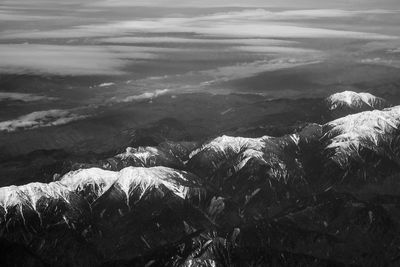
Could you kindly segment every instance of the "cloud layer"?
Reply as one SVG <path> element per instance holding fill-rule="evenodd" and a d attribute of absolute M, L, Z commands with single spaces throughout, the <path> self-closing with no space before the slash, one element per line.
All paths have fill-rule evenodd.
<path fill-rule="evenodd" d="M 329 2 L 317 0 L 271 0 L 267 1 L 263 0 L 222 0 L 218 1 L 204 0 L 200 1 L 198 0 L 171 0 L 167 1 L 163 0 L 137 0 L 133 1 L 129 0 L 100 0 L 91 2 L 91 5 L 95 6 L 110 7 L 145 6 L 150 7 L 199 7 L 203 8 L 218 7 L 270 7 L 293 8 L 317 8 L 326 7 L 333 8 L 337 7 L 356 8 L 360 8 L 360 0 L 338 0 Z M 398 3 L 397 0 L 382 0 L 378 2 L 375 0 L 363 0 L 362 3 L 364 8 L 373 8 L 382 7 L 391 8 L 396 7 Z"/>
<path fill-rule="evenodd" d="M 394 37 L 381 34 L 344 30 L 338 30 L 312 27 L 300 25 L 289 25 L 283 22 L 305 18 L 309 19 L 316 18 L 357 16 L 368 14 L 380 14 L 391 13 L 392 11 L 379 10 L 357 11 L 333 10 L 300 10 L 277 12 L 273 12 L 262 9 L 253 9 L 236 12 L 232 12 L 218 13 L 194 17 L 170 17 L 154 19 L 146 19 L 126 21 L 121 21 L 104 24 L 83 25 L 67 29 L 44 31 L 30 32 L 17 32 L 4 35 L 3 38 L 27 38 L 31 39 L 46 38 L 72 38 L 105 37 L 125 35 L 136 33 L 194 33 L 199 35 L 208 36 L 251 38 L 338 38 L 363 39 L 390 39 Z"/>
<path fill-rule="evenodd" d="M 55 100 L 58 98 L 44 96 L 40 95 L 29 94 L 25 93 L 7 92 L 0 92 L 0 101 L 16 101 L 29 102 L 45 100 Z"/>
<path fill-rule="evenodd" d="M 212 70 L 202 71 L 201 74 L 210 76 L 215 78 L 212 82 L 226 81 L 234 79 L 238 79 L 253 76 L 260 73 L 285 69 L 293 68 L 301 66 L 320 63 L 321 61 L 317 59 L 307 58 L 302 59 L 290 58 L 278 58 L 280 59 L 264 60 L 256 61 L 254 62 L 222 67 Z"/>
<path fill-rule="evenodd" d="M 126 59 L 152 59 L 156 57 L 154 54 L 147 52 L 139 48 L 119 46 L 78 46 L 56 45 L 30 44 L 0 44 L 0 73 L 32 73 L 64 75 L 118 75 L 124 73 L 123 68 L 127 63 Z M 146 50 L 153 50 L 149 48 Z"/>
<path fill-rule="evenodd" d="M 126 97 L 121 100 L 116 100 L 116 102 L 130 102 L 135 101 L 150 100 L 159 96 L 167 94 L 170 91 L 167 89 L 160 89 L 153 92 L 146 92 L 139 95 L 135 95 Z"/>
<path fill-rule="evenodd" d="M 0 73 L 26 73 L 64 75 L 116 75 L 127 74 L 126 66 L 137 60 L 147 61 L 166 58 L 178 60 L 188 56 L 202 53 L 206 54 L 215 53 L 215 50 L 245 53 L 268 54 L 308 54 L 312 49 L 300 48 L 301 44 L 298 39 L 336 39 L 375 40 L 385 41 L 398 39 L 398 37 L 389 35 L 344 29 L 323 28 L 303 21 L 311 19 L 349 17 L 360 17 L 371 14 L 376 15 L 392 14 L 399 11 L 377 10 L 350 10 L 328 9 L 270 11 L 263 9 L 246 9 L 241 11 L 219 12 L 205 15 L 191 16 L 173 16 L 116 21 L 111 19 L 109 23 L 101 23 L 75 26 L 52 30 L 39 30 L 35 31 L 11 30 L 0 33 L 0 39 L 4 42 L 0 46 Z M 40 44 L 3 44 L 12 39 L 13 43 L 21 39 Z M 56 45 L 42 44 L 44 39 L 61 44 Z M 0 11 L 0 17 L 6 13 Z"/>
<path fill-rule="evenodd" d="M 52 109 L 54 110 L 39 111 L 33 112 L 29 114 L 19 117 L 17 119 L 0 122 L 0 131 L 12 132 L 18 130 L 25 130 L 38 128 L 43 127 L 56 126 L 65 124 L 86 118 L 88 116 L 75 114 L 68 110 L 64 110 Z"/>

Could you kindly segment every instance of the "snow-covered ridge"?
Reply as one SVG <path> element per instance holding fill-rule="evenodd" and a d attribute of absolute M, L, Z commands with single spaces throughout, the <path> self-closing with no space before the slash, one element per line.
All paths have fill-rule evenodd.
<path fill-rule="evenodd" d="M 264 136 L 259 138 L 253 138 L 235 137 L 223 135 L 214 139 L 207 143 L 203 144 L 203 146 L 191 152 L 189 156 L 190 160 L 195 160 L 200 159 L 211 162 L 213 169 L 217 169 L 220 165 L 224 161 L 233 157 L 238 157 L 235 168 L 236 170 L 240 170 L 250 158 L 262 158 L 263 155 L 262 150 L 265 146 L 265 141 L 272 138 L 268 136 Z"/>
<path fill-rule="evenodd" d="M 74 208 L 80 208 L 78 207 L 72 207 L 77 203 L 71 204 L 71 198 L 77 198 L 79 193 L 83 191 L 88 194 L 92 194 L 98 197 L 106 191 L 115 181 L 118 173 L 93 168 L 91 169 L 85 169 L 71 172 L 62 177 L 59 181 L 48 183 L 32 183 L 20 186 L 10 186 L 0 188 L 0 204 L 4 213 L 7 214 L 8 210 L 15 209 L 19 210 L 21 216 L 24 217 L 24 212 L 34 211 L 41 217 L 42 213 L 46 212 L 48 206 L 52 203 L 52 205 L 62 205 Z M 90 192 L 84 191 L 88 188 Z M 39 203 L 46 203 L 44 205 Z"/>
<path fill-rule="evenodd" d="M 185 200 L 190 188 L 188 185 L 192 182 L 187 178 L 195 176 L 183 171 L 179 171 L 165 167 L 154 167 L 150 168 L 136 167 L 129 167 L 120 171 L 117 179 L 114 185 L 125 193 L 128 206 L 130 205 L 129 200 L 133 194 L 137 194 L 134 199 L 139 200 L 147 193 L 154 189 L 161 189 L 162 185 L 175 195 Z"/>
<path fill-rule="evenodd" d="M 96 168 L 90 168 L 88 169 L 81 169 L 76 171 L 72 171 L 68 173 L 61 178 L 59 182 L 64 185 L 72 191 L 79 193 L 80 192 L 87 192 L 88 189 L 93 196 L 94 200 L 98 198 L 114 184 L 118 176 L 118 172 L 109 171 Z"/>
<path fill-rule="evenodd" d="M 35 212 L 40 213 L 40 209 L 38 208 L 37 204 L 40 199 L 59 200 L 63 202 L 69 203 L 69 196 L 71 192 L 70 188 L 59 182 L 48 183 L 50 184 L 40 183 L 33 183 L 25 185 L 19 186 L 14 186 L 4 187 L 0 188 L 0 205 L 6 213 L 9 208 L 18 207 L 22 213 L 23 207 L 34 210 Z"/>
<path fill-rule="evenodd" d="M 115 171 L 119 171 L 124 168 L 132 166 L 135 167 L 145 167 L 164 166 L 166 167 L 182 169 L 186 160 L 187 160 L 191 151 L 198 146 L 196 142 L 164 142 L 155 147 L 148 146 L 146 147 L 127 147 L 125 152 L 121 153 L 109 158 L 101 160 L 95 163 L 88 164 L 84 163 L 76 163 L 73 169 L 85 169 L 95 167 Z"/>
<path fill-rule="evenodd" d="M 128 147 L 125 152 L 120 154 L 116 155 L 117 158 L 125 159 L 130 157 L 134 157 L 141 160 L 143 162 L 144 162 L 153 156 L 157 156 L 161 154 L 160 153 L 159 149 L 152 147 L 142 147 L 136 148 Z"/>
<path fill-rule="evenodd" d="M 207 143 L 202 145 L 200 148 L 195 150 L 190 153 L 189 158 L 192 158 L 200 152 L 210 150 L 217 152 L 221 152 L 221 153 L 225 154 L 229 151 L 236 153 L 242 152 L 248 149 L 253 149 L 257 150 L 263 147 L 264 141 L 272 137 L 265 136 L 258 138 L 253 138 L 235 137 L 223 135 L 214 139 Z"/>
<path fill-rule="evenodd" d="M 49 206 L 69 207 L 73 209 L 79 209 L 76 203 L 85 203 L 90 204 L 110 190 L 117 187 L 125 193 L 128 204 L 129 206 L 129 200 L 135 193 L 135 199 L 139 199 L 146 193 L 154 189 L 158 189 L 162 186 L 178 197 L 184 199 L 189 191 L 191 185 L 194 179 L 194 175 L 184 172 L 165 167 L 154 167 L 150 168 L 136 167 L 129 167 L 117 172 L 109 171 L 96 168 L 86 169 L 71 172 L 62 177 L 59 181 L 48 183 L 32 183 L 20 186 L 10 186 L 0 188 L 0 218 L 11 219 L 6 217 L 10 210 L 17 210 L 25 224 L 25 214 L 35 212 L 41 218 L 42 214 L 47 212 Z M 65 216 L 61 216 L 61 220 L 67 220 Z M 46 214 L 49 216 L 54 216 L 54 214 Z M 5 221 L 0 219 L 0 224 Z"/>
<path fill-rule="evenodd" d="M 299 148 L 299 143 L 302 137 L 301 134 L 293 134 L 280 137 L 275 137 L 265 136 L 258 138 L 249 138 L 225 136 L 219 137 L 205 144 L 200 148 L 191 153 L 189 163 L 189 167 L 195 172 L 199 170 L 206 175 L 212 175 L 213 171 L 227 170 L 229 176 L 232 172 L 237 172 L 243 169 L 250 160 L 255 160 L 270 167 L 269 170 L 270 175 L 277 178 L 286 177 L 289 172 L 295 172 L 299 169 L 299 165 L 295 158 L 297 153 L 293 152 Z"/>
<path fill-rule="evenodd" d="M 357 111 L 363 111 L 368 110 L 381 109 L 386 108 L 390 106 L 384 98 L 377 97 L 369 93 L 358 93 L 351 91 L 343 91 L 345 92 L 336 93 L 330 96 L 326 99 L 328 104 L 328 108 L 332 111 L 333 110 L 339 109 L 344 107 L 356 110 Z"/>
<path fill-rule="evenodd" d="M 333 151 L 332 159 L 336 161 L 342 166 L 346 166 L 350 158 L 358 157 L 361 148 L 365 148 L 369 149 L 379 154 L 383 153 L 383 150 L 388 149 L 391 145 L 392 141 L 399 136 L 400 116 L 400 106 L 396 106 L 391 108 L 380 110 L 367 111 L 347 116 L 330 122 L 325 125 L 325 138 L 328 138 L 328 144 L 326 148 Z"/>
<path fill-rule="evenodd" d="M 164 151 L 156 147 L 137 147 L 139 148 L 128 147 L 125 152 L 117 155 L 113 158 L 124 163 L 125 167 L 130 165 L 133 166 L 148 167 L 160 165 L 175 166 L 179 164 L 178 159 L 169 151 Z"/>

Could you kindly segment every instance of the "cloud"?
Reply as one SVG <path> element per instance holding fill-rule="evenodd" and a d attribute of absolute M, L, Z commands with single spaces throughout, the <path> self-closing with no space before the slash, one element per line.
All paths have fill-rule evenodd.
<path fill-rule="evenodd" d="M 111 82 L 105 82 L 107 83 L 102 83 L 97 86 L 102 88 L 103 87 L 109 87 L 115 85 L 115 83 Z"/>
<path fill-rule="evenodd" d="M 225 38 L 306 38 L 336 38 L 359 39 L 392 39 L 396 37 L 381 34 L 342 30 L 337 30 L 311 27 L 299 25 L 290 25 L 285 22 L 294 18 L 305 17 L 310 18 L 325 16 L 345 16 L 357 14 L 364 14 L 360 11 L 318 10 L 302 10 L 278 12 L 272 12 L 261 9 L 255 9 L 236 12 L 215 13 L 210 15 L 190 17 L 168 17 L 115 22 L 106 24 L 83 25 L 67 29 L 44 31 L 16 32 L 3 35 L 2 39 L 15 38 L 77 38 L 100 37 L 117 37 L 129 35 L 136 33 L 192 33 L 205 36 L 215 36 Z M 275 21 L 279 18 L 283 22 Z"/>
<path fill-rule="evenodd" d="M 15 74 L 47 74 L 71 76 L 94 75 L 119 75 L 126 74 L 125 67 L 137 60 L 152 60 L 165 57 L 172 53 L 179 54 L 186 52 L 201 51 L 206 52 L 210 50 L 199 48 L 170 48 L 147 46 L 103 45 L 56 45 L 34 44 L 0 44 L 0 73 Z"/>
<path fill-rule="evenodd" d="M 322 54 L 320 51 L 312 49 L 298 48 L 293 47 L 271 46 L 235 46 L 237 47 L 233 47 L 233 49 L 243 51 L 258 53 L 277 54 L 299 54 L 305 56 L 308 54 L 310 54 L 316 57 Z"/>
<path fill-rule="evenodd" d="M 149 88 L 158 88 L 167 84 L 169 88 L 174 88 L 181 92 L 186 91 L 198 91 L 199 87 L 207 87 L 212 84 L 225 81 L 250 77 L 260 74 L 260 73 L 293 68 L 319 63 L 324 61 L 330 55 L 318 50 L 290 47 L 266 46 L 234 46 L 230 48 L 233 51 L 257 53 L 257 58 L 263 59 L 243 63 L 233 64 L 197 71 L 191 70 L 185 73 L 181 73 L 174 75 L 169 75 L 149 77 L 142 80 L 137 80 L 136 83 L 145 84 Z M 178 81 L 185 81 L 184 85 L 175 83 Z"/>
<path fill-rule="evenodd" d="M 147 52 L 140 48 L 119 46 L 77 46 L 55 45 L 29 44 L 0 44 L 0 73 L 15 73 L 19 74 L 28 73 L 51 74 L 60 75 L 119 75 L 124 73 L 123 68 L 128 62 L 127 59 L 151 59 L 156 58 L 155 54 Z M 147 50 L 152 50 L 152 48 L 147 48 Z"/>
<path fill-rule="evenodd" d="M 264 10 L 266 9 L 248 9 L 240 11 L 223 12 L 215 13 L 210 15 L 202 16 L 202 20 L 233 20 L 244 19 L 248 20 L 277 21 L 281 20 L 285 21 L 307 19 L 330 18 L 355 17 L 359 16 L 370 15 L 377 15 L 394 14 L 399 13 L 399 10 L 385 10 L 381 9 L 367 10 L 352 10 L 330 9 L 302 9 L 296 10 L 274 11 Z"/>
<path fill-rule="evenodd" d="M 25 21 L 23 22 L 30 21 L 50 20 L 53 20 L 60 19 L 60 16 L 39 15 L 33 15 L 27 14 L 24 12 L 18 12 L 10 10 L 6 12 L 2 10 L 0 10 L 0 21 Z"/>
<path fill-rule="evenodd" d="M 353 10 L 331 9 L 302 9 L 296 10 L 274 11 L 270 11 L 263 9 L 250 9 L 241 11 L 216 13 L 206 18 L 213 19 L 238 19 L 243 18 L 255 20 L 290 20 L 307 19 L 330 18 L 353 17 L 367 15 L 377 15 L 394 14 L 399 13 L 399 10 L 385 10 L 381 9 L 365 10 Z"/>
<path fill-rule="evenodd" d="M 45 100 L 49 101 L 50 100 L 55 100 L 58 98 L 44 96 L 31 94 L 24 93 L 6 92 L 0 92 L 0 101 L 4 101 L 8 100 L 17 101 L 29 102 Z"/>
<path fill-rule="evenodd" d="M 277 19 L 295 19 L 326 18 L 333 18 L 348 17 L 352 17 L 368 15 L 377 15 L 394 14 L 399 13 L 399 10 L 386 10 L 382 9 L 364 10 L 352 10 L 330 9 L 311 9 L 307 10 L 292 10 L 277 12 L 274 14 Z"/>
<path fill-rule="evenodd" d="M 54 30 L 20 31 L 6 31 L 0 34 L 3 43 L 10 38 L 20 38 L 35 42 L 42 42 L 49 38 L 53 42 L 71 42 L 84 43 L 89 45 L 0 44 L 0 73 L 25 73 L 67 75 L 117 75 L 126 74 L 128 64 L 132 64 L 134 60 L 174 59 L 178 61 L 184 59 L 197 60 L 196 55 L 203 59 L 215 52 L 238 52 L 261 54 L 285 54 L 284 58 L 294 58 L 286 55 L 318 53 L 318 51 L 296 47 L 300 44 L 294 39 L 358 39 L 380 41 L 384 43 L 400 39 L 396 36 L 348 30 L 341 30 L 308 26 L 317 24 L 302 24 L 300 18 L 306 19 L 362 16 L 366 14 L 384 14 L 398 11 L 376 10 L 368 10 L 360 11 L 354 10 L 324 9 L 276 11 L 270 11 L 262 9 L 248 9 L 240 11 L 214 13 L 209 15 L 164 17 L 117 21 L 109 19 L 110 23 L 83 25 Z M 188 37 L 176 37 L 176 33 L 184 34 Z M 206 44 L 215 45 L 222 45 L 211 49 Z M 168 53 L 177 53 L 172 56 Z"/>
<path fill-rule="evenodd" d="M 162 89 L 152 92 L 146 92 L 139 95 L 128 96 L 121 100 L 116 100 L 116 102 L 128 102 L 146 100 L 156 98 L 156 97 L 167 94 L 170 91 L 167 89 Z"/>
<path fill-rule="evenodd" d="M 125 74 L 125 66 L 137 59 L 144 60 L 151 60 L 159 58 L 170 58 L 169 54 L 174 53 L 178 55 L 187 52 L 189 56 L 197 56 L 198 52 L 207 53 L 212 51 L 206 48 L 197 48 L 193 47 L 185 48 L 169 48 L 148 46 L 150 47 L 118 45 L 81 45 L 81 46 L 30 44 L 0 44 L 0 73 L 15 74 L 46 74 L 72 76 L 91 75 L 118 75 Z M 296 43 L 277 40 L 250 39 L 242 41 L 248 44 L 240 46 L 233 46 L 223 51 L 238 51 L 258 53 L 281 54 L 307 54 L 312 53 L 319 54 L 316 50 L 288 47 L 282 45 Z M 226 41 L 238 42 L 242 42 L 238 39 L 234 39 Z M 272 44 L 276 46 L 266 45 Z M 212 52 L 215 52 L 213 47 Z"/>
<path fill-rule="evenodd" d="M 176 84 L 174 87 L 181 92 L 188 91 L 198 91 L 201 86 L 207 87 L 212 84 L 250 77 L 257 75 L 261 73 L 274 71 L 321 63 L 324 59 L 324 55 L 320 54 L 306 57 L 302 56 L 298 57 L 292 56 L 291 58 L 289 53 L 287 56 L 281 55 L 277 58 L 253 61 L 253 62 L 224 66 L 212 69 L 197 71 L 190 71 L 184 74 L 160 76 L 158 77 L 152 77 L 142 80 L 143 83 L 155 81 L 158 86 L 165 84 L 171 84 L 178 75 L 180 79 L 188 81 L 184 86 Z M 132 100 L 152 98 L 171 91 L 165 89 L 156 91 L 156 93 L 145 93 L 141 95 L 128 97 L 123 101 L 120 100 L 116 102 L 128 102 Z"/>
<path fill-rule="evenodd" d="M 201 1 L 197 0 L 135 0 L 136 1 L 128 0 L 102 0 L 91 2 L 90 5 L 104 7 L 120 7 L 135 6 L 158 7 L 195 7 L 204 8 L 227 7 L 269 7 L 292 8 L 338 8 L 338 7 L 345 8 L 360 8 L 360 0 L 339 0 L 327 2 L 328 1 L 312 0 L 271 0 L 267 1 L 263 0 L 222 0 L 218 1 L 204 0 Z M 380 0 L 378 5 L 376 0 L 364 0 L 361 2 L 363 8 L 374 8 L 378 7 L 383 8 L 394 8 L 398 7 L 398 0 Z"/>
<path fill-rule="evenodd" d="M 71 122 L 87 118 L 87 116 L 75 114 L 68 110 L 64 110 L 52 109 L 54 110 L 38 111 L 19 117 L 17 119 L 0 122 L 0 131 L 12 132 L 18 130 L 26 130 L 44 127 L 63 125 Z"/>
<path fill-rule="evenodd" d="M 228 23 L 224 22 L 215 25 L 215 27 L 207 27 L 197 28 L 196 32 L 200 34 L 216 36 L 225 36 L 248 37 L 286 38 L 327 38 L 331 39 L 335 38 L 348 39 L 392 39 L 397 37 L 378 34 L 352 31 L 336 30 L 298 26 L 273 24 L 269 23 L 261 23 L 251 22 L 243 23 L 239 22 L 232 22 Z"/>
<path fill-rule="evenodd" d="M 359 61 L 364 64 L 369 64 L 385 66 L 396 68 L 400 68 L 400 60 L 394 59 L 386 59 L 378 57 L 374 58 L 361 59 L 363 60 Z"/>
<path fill-rule="evenodd" d="M 102 43 L 123 44 L 187 44 L 216 44 L 233 45 L 237 44 L 250 45 L 276 45 L 280 46 L 285 45 L 295 44 L 298 42 L 285 40 L 259 38 L 257 39 L 252 38 L 232 39 L 223 39 L 201 38 L 193 38 L 171 37 L 164 36 L 148 37 L 126 36 L 121 37 L 114 37 L 99 39 L 98 41 Z"/>
<path fill-rule="evenodd" d="M 211 70 L 201 71 L 201 74 L 210 76 L 215 78 L 212 82 L 226 81 L 235 79 L 239 79 L 249 77 L 265 72 L 293 68 L 301 66 L 320 63 L 322 59 L 306 59 L 284 58 L 277 58 L 279 59 L 265 60 L 260 60 L 249 63 L 246 63 L 229 66 L 226 66 Z"/>

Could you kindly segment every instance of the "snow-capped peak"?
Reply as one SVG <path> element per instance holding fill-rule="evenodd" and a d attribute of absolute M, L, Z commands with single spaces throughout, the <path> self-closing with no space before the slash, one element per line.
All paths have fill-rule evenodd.
<path fill-rule="evenodd" d="M 210 150 L 217 152 L 220 152 L 225 154 L 229 151 L 236 153 L 245 152 L 243 151 L 249 149 L 256 150 L 260 150 L 264 145 L 264 141 L 270 138 L 269 136 L 264 136 L 260 138 L 253 138 L 235 137 L 223 135 L 223 136 L 216 138 L 209 142 L 205 144 L 200 148 L 195 150 L 190 154 L 189 158 L 193 157 L 201 151 Z"/>
<path fill-rule="evenodd" d="M 334 151 L 333 159 L 343 166 L 347 163 L 348 158 L 357 156 L 360 148 L 364 147 L 372 150 L 378 152 L 381 147 L 385 145 L 390 145 L 391 140 L 395 137 L 400 125 L 400 106 L 396 106 L 388 109 L 380 110 L 367 111 L 347 116 L 330 122 L 325 125 L 328 129 L 326 132 L 325 136 L 330 138 L 327 149 L 333 149 Z"/>
<path fill-rule="evenodd" d="M 303 138 L 301 134 L 286 135 L 281 137 L 275 137 L 265 136 L 258 138 L 251 138 L 224 136 L 219 137 L 205 144 L 200 148 L 192 152 L 188 167 L 201 176 L 207 176 L 211 177 L 217 171 L 226 171 L 227 177 L 245 168 L 249 162 L 254 160 L 263 164 L 270 166 L 270 175 L 276 178 L 285 176 L 291 167 L 287 166 L 292 166 L 295 173 L 299 167 L 295 159 L 295 150 L 299 149 L 300 140 Z"/>
<path fill-rule="evenodd" d="M 154 167 L 150 168 L 136 167 L 129 167 L 120 171 L 117 180 L 115 184 L 125 193 L 129 204 L 129 201 L 131 192 L 139 192 L 139 200 L 147 192 L 153 189 L 158 189 L 162 185 L 179 197 L 185 199 L 188 192 L 189 187 L 182 185 L 189 182 L 187 178 L 186 178 L 189 174 L 183 171 L 179 171 L 166 167 Z"/>
<path fill-rule="evenodd" d="M 126 200 L 129 207 L 130 199 L 140 200 L 145 194 L 151 192 L 157 194 L 157 188 L 163 197 L 167 191 L 182 199 L 186 198 L 196 177 L 192 174 L 165 167 L 154 167 L 150 168 L 138 167 L 129 167 L 117 172 L 109 171 L 96 168 L 84 169 L 73 171 L 63 176 L 59 181 L 48 183 L 32 183 L 20 186 L 10 186 L 0 188 L 0 223 L 2 223 L 2 217 L 5 220 L 11 219 L 6 217 L 10 210 L 16 210 L 24 223 L 26 215 L 32 212 L 36 213 L 40 219 L 55 216 L 48 207 L 52 207 L 56 210 L 63 210 L 65 206 L 74 209 L 80 209 L 86 207 L 87 204 L 91 204 L 102 196 L 107 192 L 116 188 L 126 195 Z M 62 211 L 57 218 L 68 222 L 66 213 Z"/>
<path fill-rule="evenodd" d="M 76 192 L 83 191 L 89 186 L 91 187 L 91 191 L 97 198 L 102 195 L 105 191 L 109 189 L 116 180 L 119 172 L 108 171 L 97 168 L 92 168 L 88 169 L 81 169 L 76 171 L 72 171 L 63 176 L 59 181 L 70 189 Z"/>
<path fill-rule="evenodd" d="M 152 156 L 156 156 L 160 154 L 160 152 L 157 148 L 153 147 L 142 147 L 136 148 L 128 147 L 125 153 L 118 154 L 116 157 L 124 159 L 124 158 L 135 157 L 142 160 L 144 162 L 149 158 Z"/>
<path fill-rule="evenodd" d="M 339 108 L 345 107 L 361 111 L 368 110 L 380 109 L 384 108 L 389 107 L 389 104 L 382 98 L 377 97 L 369 93 L 359 93 L 351 91 L 343 91 L 345 92 L 336 93 L 328 97 L 327 100 L 330 110 L 335 110 Z"/>
<path fill-rule="evenodd" d="M 9 186 L 0 188 L 0 204 L 3 214 L 6 215 L 10 211 L 8 210 L 16 209 L 20 215 L 24 224 L 26 224 L 25 213 L 28 211 L 34 211 L 40 219 L 43 211 L 44 212 L 51 203 L 61 202 L 69 205 L 69 198 L 71 191 L 68 187 L 58 182 L 54 182 L 49 184 L 41 183 L 35 183 L 19 186 Z M 46 205 L 38 205 L 40 199 L 48 201 Z M 5 215 L 4 219 L 6 219 Z"/>
<path fill-rule="evenodd" d="M 234 161 L 233 166 L 236 171 L 242 169 L 251 158 L 263 159 L 262 158 L 264 154 L 262 151 L 265 147 L 265 142 L 272 137 L 266 136 L 258 138 L 253 138 L 235 137 L 223 135 L 223 136 L 214 139 L 195 150 L 189 155 L 189 164 L 191 164 L 193 169 L 202 169 L 207 172 L 212 172 L 219 168 L 224 162 L 232 160 Z"/>

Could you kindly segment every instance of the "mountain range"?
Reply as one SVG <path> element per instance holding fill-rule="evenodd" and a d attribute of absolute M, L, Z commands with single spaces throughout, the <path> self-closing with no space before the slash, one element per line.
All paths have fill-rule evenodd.
<path fill-rule="evenodd" d="M 60 152 L 55 160 L 51 152 L 35 153 L 53 180 L 39 168 L 35 177 L 47 175 L 44 179 L 22 180 L 25 184 L 0 187 L 0 248 L 11 253 L 0 259 L 0 265 L 9 266 L 398 266 L 400 262 L 400 184 L 399 180 L 400 168 L 400 107 L 371 94 L 346 91 L 313 101 L 312 107 L 304 104 L 311 100 L 300 100 L 299 106 L 306 106 L 304 114 L 314 113 L 315 121 L 304 120 L 276 132 L 288 132 L 283 134 L 254 136 L 263 129 L 248 128 L 203 140 L 163 141 L 153 145 L 130 147 L 113 155 L 98 155 L 91 157 L 76 157 Z"/>

